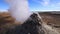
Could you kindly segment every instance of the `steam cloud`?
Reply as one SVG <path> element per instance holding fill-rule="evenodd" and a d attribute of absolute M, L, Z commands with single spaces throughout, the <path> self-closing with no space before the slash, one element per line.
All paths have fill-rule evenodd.
<path fill-rule="evenodd" d="M 23 22 L 28 19 L 31 14 L 31 12 L 29 12 L 28 1 L 26 0 L 6 0 L 8 3 L 10 7 L 8 11 L 10 12 L 11 16 L 15 18 L 17 20 L 15 21 L 22 22 Z"/>

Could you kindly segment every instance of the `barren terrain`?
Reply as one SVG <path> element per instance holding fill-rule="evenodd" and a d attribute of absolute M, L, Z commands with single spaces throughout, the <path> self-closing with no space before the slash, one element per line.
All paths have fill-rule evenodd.
<path fill-rule="evenodd" d="M 43 13 L 41 13 L 39 12 L 40 16 L 42 17 L 43 20 L 47 25 L 50 25 L 52 27 L 58 30 L 57 31 L 59 31 L 60 32 L 60 14 L 53 14 L 49 12 L 43 12 Z M 11 17 L 10 14 L 7 12 L 0 13 L 0 28 L 4 28 L 8 26 L 9 27 L 9 25 L 12 26 L 11 24 L 15 23 L 15 19 Z M 3 30 L 0 30 L 1 33 Z M 6 24 L 7 24 L 7 25 Z M 15 24 L 14 24 L 15 25 Z M 6 25 L 6 26 L 5 25 Z"/>

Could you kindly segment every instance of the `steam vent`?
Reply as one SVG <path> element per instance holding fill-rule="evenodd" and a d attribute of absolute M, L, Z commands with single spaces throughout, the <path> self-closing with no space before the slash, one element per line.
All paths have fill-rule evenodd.
<path fill-rule="evenodd" d="M 29 17 L 32 13 L 29 11 L 28 0 L 6 0 L 6 1 L 10 6 L 9 10 L 8 11 L 12 17 L 13 17 L 17 20 L 15 21 L 21 22 L 21 24 L 29 18 Z"/>

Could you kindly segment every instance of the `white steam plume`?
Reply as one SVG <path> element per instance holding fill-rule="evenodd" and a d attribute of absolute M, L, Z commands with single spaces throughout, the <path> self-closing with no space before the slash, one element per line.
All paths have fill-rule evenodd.
<path fill-rule="evenodd" d="M 8 11 L 10 12 L 11 16 L 15 18 L 16 20 L 16 21 L 20 22 L 24 23 L 22 22 L 26 21 L 31 14 L 31 12 L 29 12 L 28 1 L 29 0 L 6 0 L 10 6 L 9 10 Z"/>

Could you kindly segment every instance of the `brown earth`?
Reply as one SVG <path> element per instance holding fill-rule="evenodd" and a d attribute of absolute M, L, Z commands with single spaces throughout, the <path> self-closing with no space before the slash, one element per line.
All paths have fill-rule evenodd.
<path fill-rule="evenodd" d="M 51 29 L 54 29 L 60 33 L 60 14 L 53 14 L 49 12 L 45 12 L 43 13 L 39 13 L 42 18 L 44 22 L 45 23 L 50 26 L 53 28 Z M 50 32 L 50 34 L 51 34 L 51 33 Z"/>
<path fill-rule="evenodd" d="M 11 17 L 9 13 L 5 12 L 1 13 L 0 14 L 0 25 L 9 23 L 13 23 L 15 19 Z"/>

